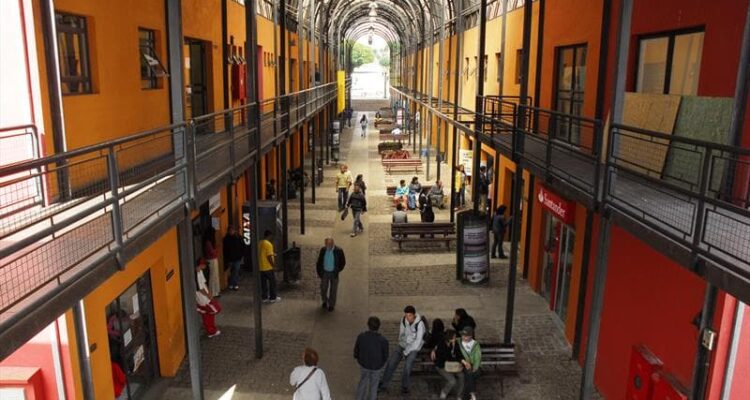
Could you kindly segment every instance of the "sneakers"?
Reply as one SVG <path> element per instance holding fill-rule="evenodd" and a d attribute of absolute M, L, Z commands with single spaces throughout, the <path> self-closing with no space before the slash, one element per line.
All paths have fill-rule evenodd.
<path fill-rule="evenodd" d="M 208 335 L 208 338 L 212 338 L 220 335 L 222 331 L 218 330 L 213 334 Z"/>
<path fill-rule="evenodd" d="M 357 233 L 353 232 L 350 234 L 350 237 L 356 237 L 357 235 Z"/>
<path fill-rule="evenodd" d="M 269 300 L 270 303 L 274 303 L 278 302 L 282 300 L 281 297 L 277 296 L 276 298 L 272 299 Z"/>
<path fill-rule="evenodd" d="M 269 303 L 270 301 L 270 299 L 266 298 L 262 299 L 262 302 L 265 303 Z"/>
<path fill-rule="evenodd" d="M 470 393 L 470 400 L 475 400 L 477 399 L 475 393 Z"/>
<path fill-rule="evenodd" d="M 229 286 L 229 289 L 236 291 L 239 290 L 239 286 L 235 285 L 236 286 Z"/>
<path fill-rule="evenodd" d="M 440 394 L 439 398 L 442 399 L 447 399 L 448 394 L 443 391 L 441 391 Z M 460 397 L 459 398 L 460 400 Z"/>

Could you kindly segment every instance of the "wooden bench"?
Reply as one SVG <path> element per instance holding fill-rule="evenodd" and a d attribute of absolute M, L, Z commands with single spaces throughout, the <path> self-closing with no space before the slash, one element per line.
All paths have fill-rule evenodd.
<path fill-rule="evenodd" d="M 456 240 L 455 233 L 455 224 L 451 222 L 415 222 L 411 223 L 391 223 L 391 240 L 398 242 L 399 250 L 402 250 L 402 242 L 444 242 L 446 247 L 450 247 L 450 242 Z"/>
<path fill-rule="evenodd" d="M 379 120 L 375 120 L 374 125 L 377 129 L 378 125 L 388 125 L 393 124 L 393 122 L 392 120 L 388 118 L 383 117 Z"/>
<path fill-rule="evenodd" d="M 379 140 L 387 142 L 390 141 L 400 142 L 408 140 L 409 136 L 409 135 L 402 132 L 401 134 L 395 135 L 389 132 L 387 133 L 380 133 L 379 136 Z"/>
<path fill-rule="evenodd" d="M 422 167 L 422 163 L 421 159 L 416 158 L 411 158 L 409 159 L 385 159 L 381 160 L 381 163 L 385 169 L 386 174 L 390 174 L 395 169 L 406 169 L 410 170 L 413 169 L 417 174 Z"/>
<path fill-rule="evenodd" d="M 504 397 L 504 378 L 507 376 L 518 376 L 518 368 L 516 358 L 515 347 L 496 343 L 480 343 L 482 356 L 481 359 L 480 374 L 479 378 L 495 376 L 499 378 L 501 387 L 501 397 Z M 430 355 L 432 350 L 421 349 L 413 365 L 412 374 L 416 376 L 434 374 L 439 378 Z"/>

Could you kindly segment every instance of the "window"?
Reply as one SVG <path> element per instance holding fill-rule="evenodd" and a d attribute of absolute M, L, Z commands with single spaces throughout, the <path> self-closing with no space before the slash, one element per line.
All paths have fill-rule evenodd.
<path fill-rule="evenodd" d="M 156 49 L 156 38 L 155 31 L 149 29 L 139 28 L 139 45 L 141 57 L 140 69 L 141 79 L 141 89 L 154 89 L 159 87 L 159 78 L 168 75 L 164 67 L 157 56 Z"/>
<path fill-rule="evenodd" d="M 60 72 L 61 90 L 64 95 L 92 93 L 92 87 L 90 71 L 87 30 L 86 17 L 56 12 L 55 17 L 57 36 L 58 54 L 60 65 Z"/>
<path fill-rule="evenodd" d="M 484 67 L 483 65 L 484 70 L 484 74 L 483 78 L 485 83 L 487 81 L 488 69 L 488 55 L 484 55 Z"/>
<path fill-rule="evenodd" d="M 516 84 L 520 84 L 521 83 L 522 73 L 522 71 L 523 49 L 517 49 L 516 54 L 515 82 Z"/>
<path fill-rule="evenodd" d="M 465 67 L 464 71 L 465 79 L 468 80 L 469 78 L 470 65 L 469 64 L 470 60 L 469 57 L 465 57 Z"/>
<path fill-rule="evenodd" d="M 496 63 L 497 68 L 497 72 L 496 81 L 499 82 L 501 81 L 501 77 L 503 72 L 501 66 L 501 53 L 495 53 Z"/>
<path fill-rule="evenodd" d="M 648 93 L 690 95 L 697 95 L 697 90 L 704 35 L 703 31 L 693 31 L 691 32 L 669 33 L 656 36 L 651 36 L 640 39 L 638 53 L 638 66 L 636 72 L 636 92 Z"/>
<path fill-rule="evenodd" d="M 576 45 L 556 48 L 556 56 L 554 90 L 554 109 L 563 114 L 574 116 L 581 116 L 583 111 L 583 105 L 585 89 L 587 45 Z M 580 138 L 580 124 L 574 123 L 568 118 L 563 118 L 556 123 L 554 133 L 556 138 L 577 145 Z"/>

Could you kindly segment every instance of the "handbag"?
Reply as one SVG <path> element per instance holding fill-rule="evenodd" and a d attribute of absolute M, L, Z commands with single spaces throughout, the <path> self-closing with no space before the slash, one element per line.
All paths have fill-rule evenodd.
<path fill-rule="evenodd" d="M 449 373 L 457 373 L 461 372 L 463 368 L 460 362 L 456 361 L 446 361 L 445 363 L 444 370 Z"/>
<path fill-rule="evenodd" d="M 349 209 L 348 207 L 344 209 L 341 215 L 341 220 L 345 220 L 348 215 L 349 211 Z"/>

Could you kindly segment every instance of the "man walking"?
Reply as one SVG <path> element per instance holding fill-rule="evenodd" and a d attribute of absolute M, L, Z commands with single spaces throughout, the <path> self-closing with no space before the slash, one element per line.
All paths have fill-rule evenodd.
<path fill-rule="evenodd" d="M 231 225 L 228 228 L 227 233 L 223 240 L 223 249 L 225 265 L 229 266 L 230 272 L 229 283 L 228 288 L 234 290 L 238 290 L 239 288 L 238 284 L 239 280 L 240 268 L 243 260 L 244 250 L 244 244 L 235 227 Z"/>
<path fill-rule="evenodd" d="M 334 238 L 326 238 L 324 247 L 320 249 L 316 267 L 317 273 L 321 280 L 321 289 L 322 307 L 329 311 L 333 311 L 336 303 L 336 296 L 339 273 L 344 269 L 346 262 L 345 256 L 343 250 L 339 247 L 334 245 Z"/>
<path fill-rule="evenodd" d="M 427 329 L 424 322 L 413 306 L 409 305 L 404 308 L 404 316 L 401 320 L 399 332 L 399 344 L 396 349 L 392 352 L 387 364 L 379 390 L 385 391 L 398 365 L 403 357 L 406 361 L 402 372 L 401 391 L 402 394 L 409 394 L 410 374 L 414 362 L 419 351 L 422 347 L 424 343 L 424 336 Z"/>
<path fill-rule="evenodd" d="M 485 165 L 480 166 L 479 175 L 479 211 L 483 213 L 487 211 L 488 200 L 489 194 L 489 174 Z"/>
<path fill-rule="evenodd" d="M 491 250 L 491 258 L 497 258 L 496 254 L 496 249 L 499 249 L 499 259 L 506 259 L 507 257 L 504 252 L 503 243 L 506 228 L 508 224 L 508 220 L 506 220 L 504 214 L 506 209 L 506 205 L 500 205 L 497 209 L 492 221 L 493 242 Z"/>
<path fill-rule="evenodd" d="M 351 208 L 353 219 L 353 226 L 352 230 L 351 237 L 355 237 L 359 233 L 363 232 L 363 225 L 361 221 L 361 214 L 367 211 L 367 204 L 366 199 L 364 195 L 361 191 L 360 186 L 354 185 L 353 192 L 349 199 L 346 206 Z"/>
<path fill-rule="evenodd" d="M 382 370 L 388 358 L 388 340 L 378 333 L 380 322 L 379 318 L 372 316 L 367 321 L 368 330 L 360 334 L 357 338 L 354 349 L 354 357 L 358 362 L 361 368 L 361 377 L 357 389 L 357 400 L 376 400 L 379 382 L 382 374 Z"/>
<path fill-rule="evenodd" d="M 336 176 L 337 203 L 339 212 L 343 210 L 347 202 L 348 196 L 348 191 L 353 182 L 352 175 L 348 170 L 348 166 L 346 164 L 342 164 L 340 168 L 340 172 Z"/>
<path fill-rule="evenodd" d="M 272 241 L 273 235 L 271 231 L 267 230 L 264 233 L 264 239 L 259 242 L 259 269 L 261 280 L 261 289 L 263 301 L 265 303 L 274 303 L 281 300 L 276 291 L 276 284 L 274 268 L 275 268 L 275 260 L 274 247 Z"/>

